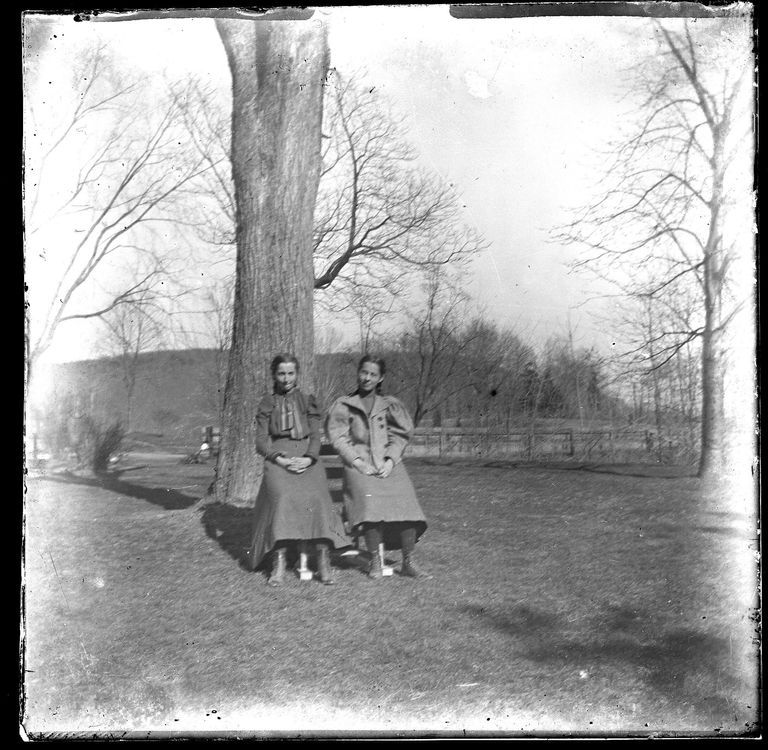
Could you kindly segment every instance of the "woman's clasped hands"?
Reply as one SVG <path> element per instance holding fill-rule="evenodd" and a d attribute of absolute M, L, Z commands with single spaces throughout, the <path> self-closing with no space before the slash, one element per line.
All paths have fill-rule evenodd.
<path fill-rule="evenodd" d="M 304 456 L 290 458 L 283 456 L 279 456 L 274 460 L 278 465 L 290 472 L 298 474 L 302 473 L 312 465 L 312 459 Z"/>
<path fill-rule="evenodd" d="M 380 478 L 385 478 L 389 476 L 394 468 L 394 461 L 390 458 L 385 459 L 383 468 L 378 469 L 371 463 L 362 457 L 358 457 L 354 460 L 353 465 L 357 471 L 365 475 L 376 476 Z"/>

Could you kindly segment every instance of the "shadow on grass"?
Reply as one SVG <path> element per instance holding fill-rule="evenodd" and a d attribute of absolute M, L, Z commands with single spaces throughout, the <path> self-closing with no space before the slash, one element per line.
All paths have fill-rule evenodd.
<path fill-rule="evenodd" d="M 216 541 L 223 550 L 244 570 L 251 572 L 250 563 L 247 555 L 251 542 L 253 527 L 253 509 L 229 505 L 225 503 L 211 502 L 202 507 L 201 522 L 207 536 Z M 343 550 L 331 550 L 331 563 L 334 568 L 366 570 L 371 556 L 363 549 L 357 550 L 354 546 Z M 295 545 L 290 545 L 287 552 L 287 566 L 292 569 L 298 562 L 298 552 Z M 257 572 L 268 572 L 272 566 L 268 556 L 256 569 Z M 310 545 L 308 549 L 310 566 L 314 569 L 316 565 L 314 546 Z"/>
<path fill-rule="evenodd" d="M 41 481 L 85 486 L 97 488 L 145 501 L 168 510 L 180 510 L 190 507 L 199 501 L 199 496 L 187 494 L 171 488 L 157 487 L 148 487 L 138 484 L 125 481 L 120 477 L 126 469 L 105 474 L 90 476 L 81 476 L 73 474 L 60 474 L 41 477 Z"/>
<path fill-rule="evenodd" d="M 250 544 L 253 524 L 253 508 L 240 507 L 218 502 L 212 502 L 205 505 L 201 517 L 201 522 L 207 536 L 216 541 L 223 550 L 238 563 L 242 569 L 250 571 L 246 554 Z"/>
<path fill-rule="evenodd" d="M 467 605 L 457 606 L 460 612 L 474 618 L 481 617 L 490 627 L 512 636 L 536 640 L 544 634 L 556 634 L 564 625 L 562 617 L 553 613 L 538 611 L 523 605 L 516 606 L 502 614 L 492 611 L 488 608 L 477 605 Z"/>
<path fill-rule="evenodd" d="M 463 605 L 457 608 L 465 615 L 482 620 L 488 627 L 515 638 L 521 644 L 520 655 L 530 661 L 555 667 L 570 666 L 581 671 L 607 665 L 625 665 L 651 688 L 662 694 L 672 702 L 694 704 L 701 710 L 727 715 L 731 708 L 728 698 L 719 692 L 706 695 L 700 685 L 702 670 L 718 673 L 719 689 L 728 692 L 735 688 L 734 680 L 728 677 L 729 643 L 727 639 L 689 628 L 674 628 L 649 641 L 645 636 L 654 616 L 647 611 L 609 605 L 597 613 L 585 629 L 590 635 L 588 639 L 568 636 L 573 629 L 564 616 L 519 605 L 503 612 L 476 605 Z"/>

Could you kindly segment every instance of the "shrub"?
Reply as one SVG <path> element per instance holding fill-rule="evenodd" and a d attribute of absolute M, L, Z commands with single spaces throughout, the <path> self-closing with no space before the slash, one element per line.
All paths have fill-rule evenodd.
<path fill-rule="evenodd" d="M 110 455 L 118 450 L 126 433 L 122 423 L 118 421 L 105 425 L 89 415 L 81 416 L 77 438 L 73 447 L 78 460 L 79 468 L 87 468 L 96 473 L 102 473 L 107 470 Z"/>
<path fill-rule="evenodd" d="M 118 450 L 126 433 L 122 424 L 118 421 L 101 430 L 97 430 L 94 443 L 93 455 L 91 461 L 91 466 L 94 472 L 102 472 L 106 470 L 110 456 Z"/>

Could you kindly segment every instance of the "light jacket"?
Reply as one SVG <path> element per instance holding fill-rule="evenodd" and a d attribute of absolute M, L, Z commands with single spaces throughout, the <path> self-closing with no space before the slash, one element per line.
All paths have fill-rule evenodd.
<path fill-rule="evenodd" d="M 396 464 L 402 460 L 402 455 L 410 439 L 413 429 L 412 419 L 401 402 L 393 396 L 375 395 L 373 406 L 370 415 L 367 414 L 360 397 L 355 394 L 337 399 L 330 408 L 326 419 L 325 428 L 326 436 L 346 465 L 351 466 L 357 457 L 361 457 L 372 463 L 378 469 L 383 468 L 385 459 L 390 458 Z"/>

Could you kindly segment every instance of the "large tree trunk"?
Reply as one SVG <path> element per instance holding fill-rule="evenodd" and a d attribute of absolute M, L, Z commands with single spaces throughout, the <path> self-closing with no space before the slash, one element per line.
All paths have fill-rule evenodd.
<path fill-rule="evenodd" d="M 701 421 L 701 448 L 698 475 L 703 478 L 722 481 L 727 461 L 726 447 L 728 436 L 728 428 L 725 415 L 724 397 L 725 335 L 721 312 L 722 283 L 717 274 L 711 267 L 716 265 L 715 257 L 709 256 L 705 259 L 704 269 L 705 283 L 705 322 L 702 344 L 701 384 L 702 390 Z"/>
<path fill-rule="evenodd" d="M 705 322 L 702 340 L 702 360 L 701 377 L 702 396 L 701 449 L 698 476 L 709 479 L 721 479 L 726 467 L 726 445 L 728 437 L 724 403 L 725 336 L 726 332 L 723 317 L 723 302 L 726 262 L 723 257 L 722 240 L 722 221 L 721 210 L 724 198 L 724 178 L 723 133 L 719 133 L 713 145 L 713 160 L 714 168 L 712 193 L 710 201 L 710 223 L 707 241 L 704 249 L 703 280 Z"/>
<path fill-rule="evenodd" d="M 236 199 L 237 255 L 233 334 L 223 406 L 222 435 L 215 488 L 216 500 L 237 505 L 253 504 L 263 469 L 255 451 L 255 413 L 259 397 L 270 386 L 269 361 L 277 352 L 294 352 L 300 360 L 302 384 L 310 384 L 313 365 L 313 297 L 312 224 L 321 163 L 322 92 L 329 61 L 325 27 L 315 22 L 217 20 L 217 27 L 227 53 L 233 85 L 232 138 L 232 165 Z"/>
<path fill-rule="evenodd" d="M 727 428 L 724 405 L 723 359 L 720 350 L 722 346 L 717 340 L 720 336 L 709 331 L 704 334 L 702 358 L 702 397 L 701 450 L 698 474 L 702 478 L 721 479 L 726 466 L 726 454 L 725 445 L 727 437 Z"/>

